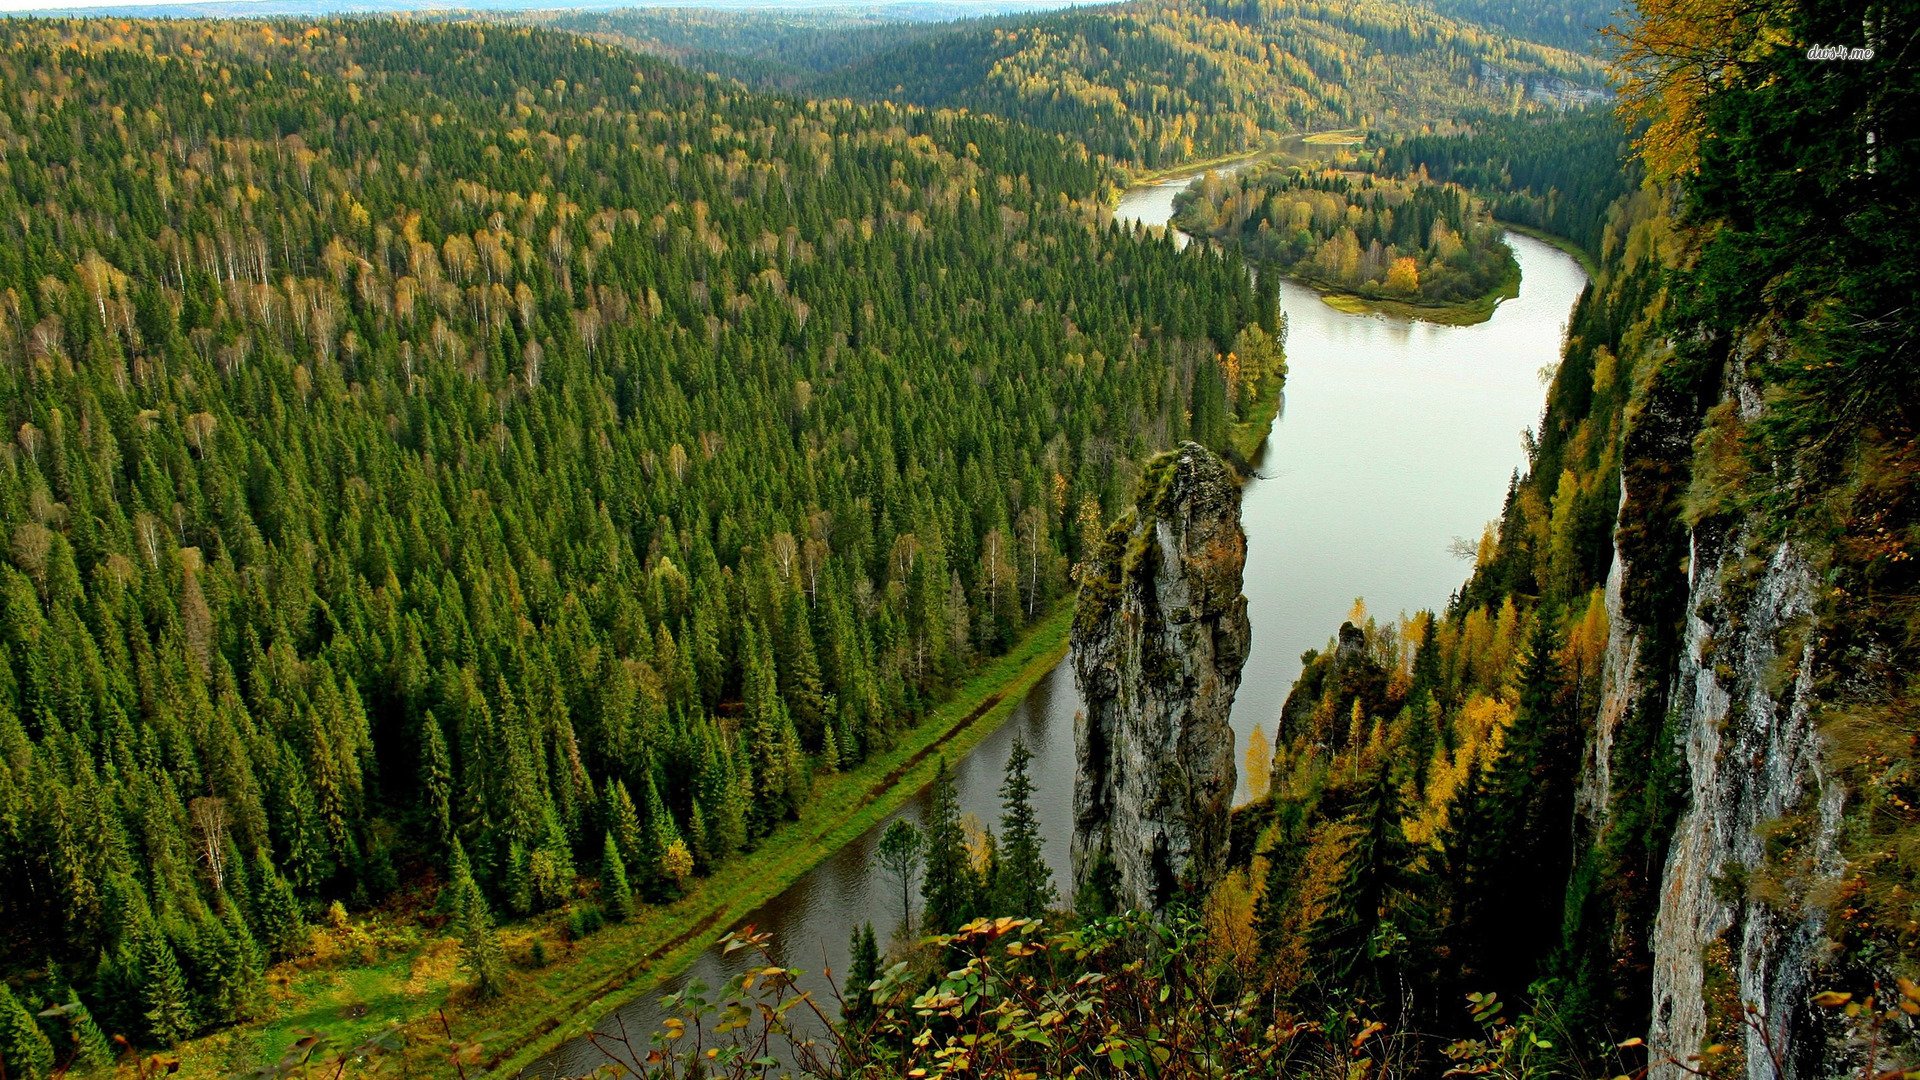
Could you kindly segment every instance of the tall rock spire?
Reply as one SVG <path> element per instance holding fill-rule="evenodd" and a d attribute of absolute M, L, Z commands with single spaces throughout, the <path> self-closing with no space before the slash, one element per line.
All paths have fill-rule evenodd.
<path fill-rule="evenodd" d="M 1116 908 L 1159 910 L 1183 891 L 1201 895 L 1223 874 L 1228 850 L 1228 816 L 1236 781 L 1234 742 L 1229 716 L 1249 647 L 1250 629 L 1242 583 L 1246 546 L 1240 519 L 1241 486 L 1226 465 L 1208 449 L 1190 441 L 1148 463 L 1135 505 L 1110 527 L 1081 584 L 1071 638 L 1075 679 L 1086 707 L 1076 723 L 1077 772 L 1072 860 L 1076 891 L 1085 897 L 1089 889 Z"/>

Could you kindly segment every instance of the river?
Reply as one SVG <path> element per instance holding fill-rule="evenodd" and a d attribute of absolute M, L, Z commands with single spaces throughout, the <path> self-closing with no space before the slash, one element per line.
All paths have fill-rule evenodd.
<path fill-rule="evenodd" d="M 1471 568 L 1450 552 L 1456 539 L 1475 540 L 1500 509 L 1510 473 L 1524 465 L 1522 431 L 1537 423 L 1544 399 L 1541 371 L 1556 362 L 1568 314 L 1587 281 L 1577 261 L 1541 241 L 1509 234 L 1523 276 L 1519 293 L 1475 327 L 1446 326 L 1384 315 L 1340 313 L 1304 287 L 1283 281 L 1279 294 L 1287 319 L 1288 375 L 1284 403 L 1243 495 L 1252 648 L 1231 719 L 1242 748 L 1256 724 L 1269 734 L 1307 649 L 1323 648 L 1358 596 L 1381 618 L 1444 605 Z M 870 919 L 883 937 L 900 919 L 898 887 L 872 864 L 872 851 L 886 821 L 834 854 L 744 921 L 770 934 L 777 962 L 815 974 L 805 982 L 819 989 L 822 970 L 845 973 L 852 926 Z M 1073 721 L 1080 704 L 1068 665 L 1063 662 L 1018 703 L 1007 721 L 954 767 L 962 808 L 991 826 L 997 823 L 1001 774 L 1016 736 L 1032 748 L 1036 804 L 1056 885 L 1065 895 L 1074 767 Z M 1164 226 L 1188 177 L 1133 188 L 1118 202 L 1115 218 Z M 603 1049 L 581 1037 L 562 1046 L 527 1072 L 530 1077 L 573 1077 L 609 1060 Z M 716 947 L 662 989 L 661 994 L 695 979 L 716 987 L 749 963 L 744 952 L 727 958 Z M 651 1032 L 662 1015 L 651 992 L 601 1024 L 600 1031 Z M 920 821 L 927 798 L 922 790 L 897 815 Z"/>

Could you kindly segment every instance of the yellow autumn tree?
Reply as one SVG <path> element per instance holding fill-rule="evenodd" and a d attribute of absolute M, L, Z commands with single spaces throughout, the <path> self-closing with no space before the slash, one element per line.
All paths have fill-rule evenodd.
<path fill-rule="evenodd" d="M 1250 801 L 1258 802 L 1266 798 L 1270 789 L 1272 758 L 1272 749 L 1261 725 L 1256 725 L 1248 737 L 1244 760 Z"/>
<path fill-rule="evenodd" d="M 1611 27 L 1605 32 L 1619 48 L 1613 65 L 1620 92 L 1620 110 L 1631 121 L 1649 121 L 1637 145 L 1649 173 L 1656 181 L 1689 175 L 1697 168 L 1705 99 L 1715 88 L 1735 84 L 1743 77 L 1745 65 L 1767 50 L 1788 44 L 1783 26 L 1790 5 L 1772 0 L 1635 0 L 1639 17 L 1630 28 Z"/>
<path fill-rule="evenodd" d="M 1412 256 L 1402 256 L 1393 261 L 1385 277 L 1385 287 L 1390 291 L 1410 296 L 1418 292 L 1419 284 L 1419 276 L 1417 264 Z"/>

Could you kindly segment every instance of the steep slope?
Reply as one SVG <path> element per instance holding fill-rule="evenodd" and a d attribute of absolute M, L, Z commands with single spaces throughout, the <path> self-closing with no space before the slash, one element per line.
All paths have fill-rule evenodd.
<path fill-rule="evenodd" d="M 1650 3 L 1628 59 L 1629 96 L 1650 124 L 1641 155 L 1658 183 L 1617 202 L 1597 243 L 1603 270 L 1574 315 L 1526 476 L 1517 478 L 1500 524 L 1481 542 L 1477 571 L 1444 614 L 1392 626 L 1342 627 L 1339 647 L 1312 659 L 1287 705 L 1271 803 L 1245 811 L 1235 829 L 1270 867 L 1259 923 L 1268 957 L 1300 961 L 1274 989 L 1295 1007 L 1411 982 L 1411 1020 L 1474 1036 L 1444 1050 L 1472 1068 L 1772 1078 L 1896 1072 L 1915 1060 L 1908 1015 L 1920 1007 L 1920 922 L 1915 922 L 1914 728 L 1920 582 L 1910 551 L 1920 540 L 1920 482 L 1912 372 L 1916 139 L 1896 122 L 1920 92 L 1910 66 L 1811 63 L 1794 44 L 1870 24 L 1876 54 L 1920 36 L 1914 11 L 1878 5 L 1780 2 L 1746 10 L 1750 23 Z M 1512 159 L 1498 130 L 1461 137 L 1455 161 Z M 1341 965 L 1326 947 L 1356 941 L 1400 943 Z M 1382 812 L 1398 823 L 1372 845 L 1354 841 Z M 1350 904 L 1346 883 L 1372 879 L 1369 902 Z M 1472 992 L 1471 1022 L 1449 1009 Z"/>

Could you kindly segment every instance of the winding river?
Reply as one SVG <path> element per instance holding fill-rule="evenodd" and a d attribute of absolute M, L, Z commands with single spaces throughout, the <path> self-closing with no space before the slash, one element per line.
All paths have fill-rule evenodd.
<path fill-rule="evenodd" d="M 1359 596 L 1379 618 L 1443 605 L 1471 569 L 1450 552 L 1456 539 L 1474 540 L 1499 512 L 1510 473 L 1524 465 L 1522 431 L 1537 423 L 1544 396 L 1542 371 L 1556 361 L 1567 318 L 1587 279 L 1576 260 L 1542 242 L 1510 234 L 1522 272 L 1521 289 L 1483 324 L 1460 327 L 1337 311 L 1306 288 L 1282 282 L 1289 370 L 1284 403 L 1244 494 L 1243 517 L 1249 543 L 1245 582 L 1254 639 L 1231 720 L 1242 747 L 1257 724 L 1269 735 L 1306 650 L 1324 647 Z M 1079 703 L 1068 664 L 1062 663 L 1023 698 L 1003 725 L 954 766 L 962 808 L 990 825 L 998 822 L 1000 777 L 1016 736 L 1034 751 L 1035 798 L 1057 887 L 1066 893 L 1074 757 L 1073 722 Z M 873 866 L 872 850 L 886 822 L 842 849 L 743 921 L 771 934 L 777 961 L 813 973 L 846 971 L 850 929 L 869 919 L 883 935 L 899 920 L 900 898 L 893 880 Z M 1164 226 L 1189 177 L 1131 188 L 1118 203 L 1115 218 Z M 568 1077 L 585 1072 L 625 1050 L 583 1038 L 566 1043 L 527 1072 L 528 1077 Z M 608 1034 L 625 1029 L 640 1047 L 662 1015 L 651 992 L 599 1025 Z M 744 953 L 725 958 L 716 947 L 662 989 L 665 993 L 695 979 L 716 987 L 747 964 Z M 918 822 L 926 808 L 923 790 L 898 813 Z"/>

